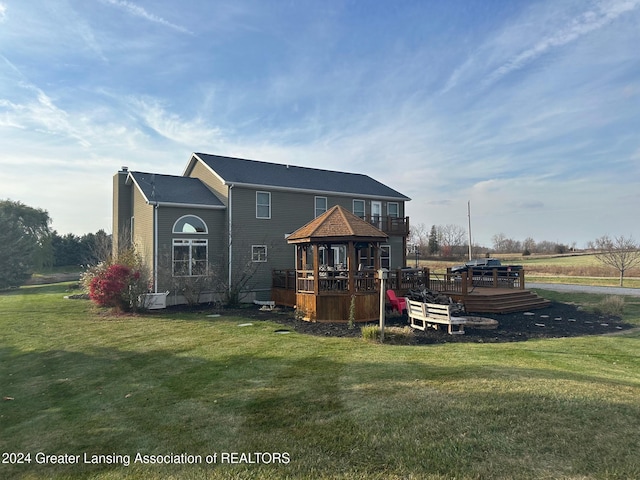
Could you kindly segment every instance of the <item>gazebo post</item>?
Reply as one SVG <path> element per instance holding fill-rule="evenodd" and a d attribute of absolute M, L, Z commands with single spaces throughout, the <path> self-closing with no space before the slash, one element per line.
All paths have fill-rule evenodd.
<path fill-rule="evenodd" d="M 317 295 L 319 294 L 319 287 L 320 283 L 319 272 L 319 244 L 312 244 L 313 250 L 313 265 L 314 287 L 314 294 Z"/>
<path fill-rule="evenodd" d="M 381 268 L 381 264 L 380 260 L 381 256 L 380 243 L 376 242 L 372 244 L 372 250 L 374 258 L 374 270 L 377 274 Z M 380 278 L 377 278 L 376 284 L 378 287 L 378 292 L 380 292 L 383 287 L 383 283 Z"/>
<path fill-rule="evenodd" d="M 348 278 L 348 290 L 351 295 L 355 295 L 355 284 L 356 266 L 356 262 L 355 241 L 349 241 L 348 244 L 347 258 Z"/>

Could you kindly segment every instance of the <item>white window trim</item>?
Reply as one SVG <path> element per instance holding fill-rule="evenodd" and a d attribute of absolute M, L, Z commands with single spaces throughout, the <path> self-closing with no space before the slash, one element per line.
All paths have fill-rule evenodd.
<path fill-rule="evenodd" d="M 265 191 L 256 191 L 256 219 L 271 219 L 271 192 Z M 258 198 L 259 194 L 267 194 L 268 196 L 268 205 L 259 204 L 258 202 Z M 258 207 L 260 206 L 268 206 L 268 212 L 269 210 L 268 216 L 259 216 L 258 211 Z"/>
<path fill-rule="evenodd" d="M 326 196 L 315 196 L 314 199 L 314 218 L 317 218 L 328 210 L 328 200 Z M 324 205 L 324 211 L 318 213 L 318 207 L 317 202 L 320 198 L 324 200 L 325 207 Z"/>
<path fill-rule="evenodd" d="M 252 245 L 252 262 L 257 263 L 262 263 L 267 262 L 268 256 L 268 252 L 267 245 Z M 264 249 L 264 259 L 260 259 L 259 255 L 257 260 L 256 258 L 256 249 L 258 249 L 259 248 Z"/>
<path fill-rule="evenodd" d="M 206 273 L 201 275 L 193 275 L 192 272 L 193 263 L 192 256 L 192 248 L 194 245 L 198 246 L 198 245 L 202 246 L 203 244 L 206 248 L 206 262 L 208 266 L 208 255 L 209 251 L 208 244 L 208 239 L 174 238 L 172 242 L 172 277 L 197 277 L 206 276 Z M 175 270 L 175 246 L 184 246 L 189 245 L 189 275 L 176 275 Z"/>
<path fill-rule="evenodd" d="M 208 234 L 208 227 L 206 223 L 203 219 L 196 215 L 191 214 L 187 214 L 182 216 L 175 221 L 173 226 L 172 229 L 172 233 L 175 234 L 195 234 L 199 235 Z M 205 231 L 203 232 L 190 232 L 176 231 L 176 225 L 183 219 L 188 217 L 192 217 L 199 220 L 204 225 Z"/>
<path fill-rule="evenodd" d="M 383 205 L 381 201 L 371 201 L 371 223 L 378 228 L 382 228 L 383 209 Z M 377 215 L 374 212 L 374 205 L 379 207 Z"/>
<path fill-rule="evenodd" d="M 354 213 L 354 215 L 359 216 L 356 212 L 356 210 L 355 206 L 356 202 L 361 202 L 362 204 L 362 217 L 359 218 L 365 218 L 366 216 L 366 201 L 362 199 L 353 199 L 352 206 L 352 213 Z"/>
<path fill-rule="evenodd" d="M 399 203 L 397 202 L 388 202 L 387 205 L 387 214 L 389 217 L 398 218 L 400 217 L 400 212 Z M 389 206 L 391 205 L 395 205 L 396 207 L 397 214 L 394 216 L 391 214 Z"/>

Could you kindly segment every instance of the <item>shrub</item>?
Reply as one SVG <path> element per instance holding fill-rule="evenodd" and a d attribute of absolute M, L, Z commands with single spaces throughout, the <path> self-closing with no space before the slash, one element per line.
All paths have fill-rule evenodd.
<path fill-rule="evenodd" d="M 376 325 L 366 325 L 361 328 L 361 333 L 364 340 L 372 342 L 378 342 L 380 335 L 380 327 Z"/>
<path fill-rule="evenodd" d="M 130 268 L 124 265 L 116 264 L 107 267 L 105 271 L 98 274 L 91 279 L 89 289 L 89 297 L 97 304 L 104 307 L 111 307 L 117 310 L 128 310 L 130 306 L 127 301 L 127 296 L 129 285 L 136 276 L 140 276 L 139 272 L 132 272 Z"/>
<path fill-rule="evenodd" d="M 413 329 L 409 326 L 399 327 L 390 326 L 385 328 L 385 335 L 384 339 L 385 343 L 399 345 L 407 345 L 415 343 L 415 337 Z M 366 325 L 361 328 L 361 333 L 364 340 L 371 342 L 380 342 L 380 325 Z"/>
<path fill-rule="evenodd" d="M 90 292 L 91 284 L 93 278 L 99 275 L 104 275 L 110 263 L 106 262 L 100 262 L 98 264 L 88 268 L 80 276 L 80 285 L 84 292 L 88 294 Z"/>
<path fill-rule="evenodd" d="M 349 312 L 348 327 L 350 330 L 354 328 L 354 324 L 356 312 L 355 299 L 355 295 L 352 295 L 351 298 Z"/>
<path fill-rule="evenodd" d="M 150 288 L 149 271 L 134 250 L 122 252 L 115 262 L 102 262 L 84 272 L 81 276 L 80 282 L 84 290 L 95 303 L 101 306 L 113 308 L 120 311 L 135 310 L 140 308 L 138 299 L 140 295 L 148 292 Z"/>
<path fill-rule="evenodd" d="M 600 314 L 621 316 L 624 310 L 625 300 L 622 296 L 607 296 L 602 300 L 594 307 L 594 311 Z"/>

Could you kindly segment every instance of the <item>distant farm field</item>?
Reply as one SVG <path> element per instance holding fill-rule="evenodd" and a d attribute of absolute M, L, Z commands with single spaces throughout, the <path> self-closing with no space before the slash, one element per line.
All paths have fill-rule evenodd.
<path fill-rule="evenodd" d="M 493 255 L 493 257 L 498 258 L 505 264 L 514 264 L 523 265 L 525 269 L 526 279 L 532 282 L 563 283 L 570 283 L 609 286 L 618 286 L 619 278 L 619 273 L 616 269 L 604 265 L 598 261 L 594 254 L 549 255 L 535 255 L 527 256 L 508 254 L 503 255 Z M 427 267 L 438 273 L 444 273 L 447 267 L 462 264 L 462 260 L 458 262 L 429 260 L 420 262 L 421 266 Z M 635 288 L 640 288 L 640 269 L 636 268 L 626 272 L 624 286 Z"/>

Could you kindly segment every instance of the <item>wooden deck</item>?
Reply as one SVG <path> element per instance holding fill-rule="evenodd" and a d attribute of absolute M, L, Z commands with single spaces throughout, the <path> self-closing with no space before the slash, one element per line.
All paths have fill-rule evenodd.
<path fill-rule="evenodd" d="M 447 275 L 433 275 L 426 269 L 402 269 L 390 271 L 387 287 L 394 290 L 398 296 L 405 296 L 410 289 L 419 289 L 426 285 L 429 290 L 440 292 L 463 304 L 467 313 L 510 313 L 545 308 L 551 303 L 525 288 L 524 271 L 512 278 L 498 277 L 495 273 L 489 276 L 468 278 L 465 273 L 461 276 Z M 347 318 L 351 297 L 346 295 L 347 291 L 348 279 L 337 278 L 333 280 L 326 278 L 321 279 L 319 295 L 326 298 L 318 300 L 312 300 L 304 295 L 311 293 L 312 288 L 303 282 L 314 282 L 309 276 L 297 274 L 295 270 L 274 270 L 271 299 L 278 304 L 292 307 L 301 306 L 303 311 L 311 311 L 314 306 L 320 315 L 316 316 L 315 321 L 321 321 L 325 318 Z M 366 321 L 376 317 L 373 298 L 357 298 L 358 310 L 363 312 L 356 321 Z M 373 293 L 377 294 L 374 278 L 367 278 L 365 282 L 362 278 L 356 282 L 357 295 L 369 296 Z M 313 305 L 308 302 L 320 302 Z M 299 291 L 296 295 L 296 285 Z"/>
<path fill-rule="evenodd" d="M 442 293 L 449 296 L 456 301 L 464 304 L 467 313 L 497 313 L 501 314 L 532 310 L 548 307 L 551 301 L 544 299 L 531 291 L 524 289 L 480 287 L 475 288 L 463 295 L 458 292 L 451 292 L 443 291 Z"/>

